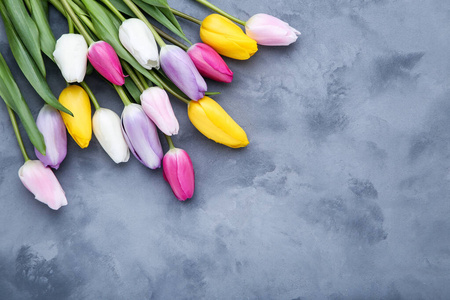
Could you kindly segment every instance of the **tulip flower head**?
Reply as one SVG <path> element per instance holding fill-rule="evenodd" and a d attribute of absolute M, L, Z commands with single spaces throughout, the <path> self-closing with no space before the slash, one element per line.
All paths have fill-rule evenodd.
<path fill-rule="evenodd" d="M 46 155 L 41 154 L 35 147 L 35 153 L 38 158 L 45 166 L 49 166 L 55 169 L 58 169 L 60 164 L 66 156 L 67 152 L 67 134 L 64 122 L 58 110 L 46 104 L 45 104 L 40 111 L 37 118 L 36 123 L 39 130 L 43 135 L 46 147 Z"/>
<path fill-rule="evenodd" d="M 146 24 L 138 18 L 131 18 L 126 20 L 125 20 L 119 28 L 119 38 L 122 44 L 143 67 L 149 70 L 153 68 L 159 69 L 159 57 L 158 50 L 154 36 Z"/>
<path fill-rule="evenodd" d="M 163 133 L 169 136 L 176 135 L 179 129 L 179 124 L 177 119 L 174 113 L 168 96 L 166 92 L 162 89 L 158 87 L 150 87 L 143 92 L 140 97 L 142 107 L 147 116 L 148 116 Z"/>
<path fill-rule="evenodd" d="M 245 60 L 250 58 L 258 50 L 256 41 L 251 38 L 244 33 L 241 28 L 227 18 L 217 14 L 212 14 L 203 19 L 200 31 L 200 36 L 203 42 L 216 50 L 220 54 L 224 56 L 240 60 Z"/>
<path fill-rule="evenodd" d="M 165 155 L 163 159 L 163 175 L 165 180 L 169 183 L 176 198 L 181 201 L 184 201 L 189 198 L 192 198 L 194 192 L 195 184 L 195 178 L 193 166 L 192 162 L 187 152 L 182 149 L 177 148 L 173 148 L 168 151 Z"/>
<path fill-rule="evenodd" d="M 156 127 L 153 123 L 147 116 L 140 105 L 132 103 L 126 106 L 123 111 L 121 120 L 122 122 L 122 130 L 128 146 L 135 157 L 148 168 L 155 169 L 160 167 L 163 153 Z"/>
<path fill-rule="evenodd" d="M 256 41 L 259 45 L 276 46 L 286 46 L 291 44 L 295 42 L 300 34 L 300 32 L 293 28 L 287 23 L 277 18 L 267 14 L 256 14 L 249 19 L 246 23 L 245 27 L 247 35 Z"/>
<path fill-rule="evenodd" d="M 92 119 L 93 132 L 102 147 L 115 163 L 127 162 L 130 156 L 129 149 L 122 132 L 121 121 L 118 115 L 112 110 L 104 108 L 100 108 L 96 110 Z"/>
<path fill-rule="evenodd" d="M 57 41 L 53 55 L 54 59 L 62 74 L 65 80 L 70 83 L 83 81 L 85 76 L 87 65 L 87 59 L 88 47 L 83 35 L 70 33 L 68 34 L 63 34 Z"/>
<path fill-rule="evenodd" d="M 37 200 L 48 205 L 52 210 L 58 210 L 60 207 L 68 204 L 65 194 L 59 182 L 51 169 L 47 168 L 38 160 L 27 160 L 18 171 L 19 178 L 23 184 L 30 192 L 34 194 Z"/>
<path fill-rule="evenodd" d="M 86 92 L 83 88 L 77 85 L 70 85 L 62 91 L 59 97 L 58 101 L 73 113 L 73 117 L 64 112 L 60 112 L 65 125 L 69 133 L 75 141 L 81 148 L 85 148 L 89 145 L 92 135 L 91 108 L 88 94 Z"/>
<path fill-rule="evenodd" d="M 187 53 L 182 49 L 173 45 L 167 45 L 162 48 L 160 54 L 161 67 L 165 73 L 173 83 L 191 99 L 196 100 L 200 99 L 204 96 L 207 89 L 207 86 L 205 81 L 198 71 Z"/>
<path fill-rule="evenodd" d="M 216 81 L 228 83 L 232 81 L 233 77 L 233 72 L 229 69 L 227 65 L 220 55 L 211 47 L 206 44 L 202 43 L 196 43 L 189 48 L 187 52 L 196 67 L 202 76 L 212 79 Z"/>
<path fill-rule="evenodd" d="M 109 81 L 115 85 L 122 86 L 125 82 L 123 71 L 118 57 L 116 53 L 111 45 L 104 41 L 99 41 L 92 44 L 91 45 L 88 50 L 88 58 L 93 67 L 104 77 Z"/>
<path fill-rule="evenodd" d="M 206 96 L 198 101 L 191 101 L 188 106 L 188 116 L 193 125 L 204 135 L 218 143 L 225 145 L 232 148 L 239 148 L 247 146 L 249 143 L 246 133 L 227 113 L 219 104 L 209 97 Z"/>

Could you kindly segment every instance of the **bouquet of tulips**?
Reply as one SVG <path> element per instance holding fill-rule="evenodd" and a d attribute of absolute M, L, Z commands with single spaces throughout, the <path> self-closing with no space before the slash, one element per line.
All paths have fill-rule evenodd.
<path fill-rule="evenodd" d="M 128 162 L 131 152 L 142 164 L 151 169 L 163 168 L 163 177 L 169 183 L 176 198 L 183 201 L 192 197 L 194 192 L 194 174 L 193 165 L 187 152 L 174 146 L 172 138 L 179 130 L 179 124 L 172 108 L 168 93 L 177 99 L 186 103 L 189 120 L 206 137 L 218 143 L 234 148 L 246 147 L 249 143 L 245 132 L 210 95 L 204 78 L 229 83 L 233 80 L 233 74 L 221 56 L 242 60 L 248 59 L 258 51 L 257 45 L 286 46 L 296 41 L 300 33 L 283 21 L 266 14 L 255 14 L 246 23 L 232 16 L 205 0 L 196 0 L 219 14 L 210 14 L 202 21 L 169 7 L 167 0 L 0 0 L 0 12 L 12 53 L 21 71 L 45 103 L 35 120 L 12 75 L 6 62 L 0 52 L 0 96 L 5 102 L 25 162 L 19 170 L 19 177 L 24 185 L 37 199 L 55 210 L 67 204 L 65 193 L 51 169 L 58 169 L 67 154 L 67 132 L 82 149 L 88 147 L 93 132 L 100 145 L 115 163 Z M 83 79 L 95 69 L 117 92 L 124 105 L 121 117 L 111 110 L 101 106 Z M 67 85 L 56 99 L 46 80 L 46 71 L 43 55 L 57 64 Z M 68 19 L 68 33 L 56 39 L 51 29 L 48 18 L 48 6 L 51 5 Z M 192 44 L 186 37 L 176 17 L 185 18 L 200 25 L 200 37 L 203 42 Z M 35 150 L 36 160 L 31 160 L 26 152 L 16 119 L 17 114 Z M 157 130 L 165 136 L 169 150 L 164 154 Z M 172 35 L 154 26 L 151 21 L 170 31 Z M 92 116 L 91 103 L 96 110 Z M 236 23 L 245 27 L 245 32 Z"/>

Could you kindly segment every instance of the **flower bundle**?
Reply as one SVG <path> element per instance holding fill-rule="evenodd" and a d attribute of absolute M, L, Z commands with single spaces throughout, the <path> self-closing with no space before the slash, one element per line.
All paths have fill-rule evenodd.
<path fill-rule="evenodd" d="M 205 78 L 226 83 L 232 82 L 234 75 L 220 55 L 240 60 L 248 59 L 258 51 L 258 45 L 285 46 L 295 42 L 300 33 L 281 20 L 267 14 L 255 14 L 246 23 L 232 16 L 205 0 L 196 0 L 218 13 L 208 16 L 202 21 L 174 9 L 163 0 L 0 0 L 0 11 L 11 50 L 21 71 L 45 103 L 35 120 L 0 52 L 0 96 L 5 102 L 25 163 L 19 170 L 19 178 L 38 200 L 56 210 L 68 203 L 64 191 L 50 168 L 58 169 L 67 154 L 67 132 L 82 149 L 88 147 L 93 133 L 101 146 L 115 163 L 128 162 L 131 152 L 142 164 L 151 169 L 163 168 L 163 177 L 169 184 L 176 198 L 182 201 L 193 197 L 195 184 L 193 164 L 187 152 L 174 146 L 172 138 L 178 134 L 180 125 L 171 106 L 169 94 L 186 103 L 189 120 L 206 137 L 216 142 L 232 148 L 246 147 L 249 143 L 246 133 L 210 95 Z M 121 117 L 111 110 L 100 105 L 84 79 L 92 67 L 107 80 L 125 105 Z M 47 82 L 43 54 L 57 64 L 67 84 L 58 97 L 53 94 Z M 57 39 L 53 35 L 47 15 L 49 3 L 67 18 L 69 31 Z M 176 17 L 185 18 L 200 25 L 199 34 L 203 43 L 192 44 L 186 37 Z M 19 131 L 15 115 L 18 116 L 35 150 L 37 160 L 30 160 Z M 164 154 L 158 131 L 165 136 L 169 150 Z M 177 39 L 152 25 L 150 21 L 158 23 L 178 37 Z M 245 32 L 236 23 L 245 27 Z M 91 102 L 95 110 L 92 115 Z"/>

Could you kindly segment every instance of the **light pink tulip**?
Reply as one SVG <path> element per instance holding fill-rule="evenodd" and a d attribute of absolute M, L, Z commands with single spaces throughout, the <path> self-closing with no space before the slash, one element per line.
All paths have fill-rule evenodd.
<path fill-rule="evenodd" d="M 20 179 L 23 184 L 30 192 L 34 194 L 37 200 L 48 205 L 52 210 L 58 210 L 60 207 L 68 204 L 65 194 L 59 182 L 53 172 L 48 168 L 43 165 L 41 161 L 37 160 L 27 160 L 19 170 L 18 174 Z"/>
<path fill-rule="evenodd" d="M 140 97 L 143 110 L 146 114 L 155 124 L 163 133 L 169 136 L 176 135 L 179 129 L 179 124 L 177 119 L 174 113 L 168 96 L 166 92 L 162 89 L 158 87 L 150 87 L 143 92 Z"/>
<path fill-rule="evenodd" d="M 246 23 L 245 27 L 247 35 L 251 38 L 257 41 L 257 43 L 261 45 L 274 46 L 285 46 L 289 45 L 297 40 L 298 35 L 300 35 L 300 32 L 293 28 L 287 23 L 277 18 L 270 15 L 264 14 L 256 14 L 249 19 Z"/>
<path fill-rule="evenodd" d="M 213 48 L 206 44 L 202 43 L 196 43 L 189 48 L 187 52 L 196 67 L 202 76 L 212 79 L 216 81 L 230 83 L 233 79 L 233 73 L 222 58 Z"/>
<path fill-rule="evenodd" d="M 192 198 L 194 192 L 195 184 L 195 177 L 192 162 L 187 152 L 182 149 L 177 148 L 173 148 L 166 153 L 163 159 L 163 175 L 165 180 L 169 183 L 176 198 L 181 201 L 184 201 L 189 198 Z"/>
<path fill-rule="evenodd" d="M 122 86 L 125 82 L 123 71 L 121 66 L 120 61 L 116 53 L 111 45 L 104 41 L 99 41 L 94 43 L 89 47 L 88 54 L 88 58 L 93 67 L 104 77 L 113 84 L 117 85 Z"/>

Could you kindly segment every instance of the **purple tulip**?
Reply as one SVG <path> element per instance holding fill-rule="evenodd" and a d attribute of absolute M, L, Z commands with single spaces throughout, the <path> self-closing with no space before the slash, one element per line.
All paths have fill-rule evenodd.
<path fill-rule="evenodd" d="M 261 45 L 272 46 L 286 46 L 291 44 L 296 41 L 300 33 L 300 32 L 293 28 L 287 23 L 277 18 L 270 15 L 261 13 L 253 16 L 247 21 L 245 27 L 247 35 Z"/>
<path fill-rule="evenodd" d="M 104 77 L 113 84 L 117 85 L 122 86 L 125 82 L 123 71 L 118 57 L 115 51 L 111 45 L 104 41 L 99 41 L 94 43 L 89 47 L 88 54 L 88 58 L 93 67 Z"/>
<path fill-rule="evenodd" d="M 182 49 L 173 45 L 167 45 L 162 47 L 160 53 L 160 61 L 162 69 L 172 82 L 192 100 L 198 100 L 204 97 L 207 87 L 205 80 L 202 77 L 187 53 Z"/>
<path fill-rule="evenodd" d="M 122 123 L 122 130 L 128 146 L 135 157 L 143 164 L 149 168 L 155 169 L 160 167 L 163 153 L 156 127 L 153 123 L 147 116 L 140 105 L 132 103 L 126 106 L 123 111 L 121 119 Z"/>
<path fill-rule="evenodd" d="M 55 169 L 59 168 L 60 164 L 66 156 L 67 152 L 67 135 L 65 126 L 63 120 L 59 111 L 49 105 L 45 104 L 41 109 L 36 120 L 36 124 L 38 128 L 43 135 L 46 148 L 46 155 L 41 154 L 35 147 L 35 153 L 38 158 L 45 166 L 49 166 Z"/>
<path fill-rule="evenodd" d="M 206 44 L 202 43 L 196 43 L 189 48 L 187 52 L 196 67 L 202 76 L 212 79 L 216 81 L 230 83 L 233 79 L 233 73 L 222 58 L 213 48 Z"/>
<path fill-rule="evenodd" d="M 169 136 L 176 135 L 179 129 L 179 124 L 177 119 L 174 113 L 168 96 L 166 92 L 162 89 L 158 87 L 150 87 L 143 92 L 140 97 L 143 110 L 147 115 L 163 133 Z"/>
<path fill-rule="evenodd" d="M 59 182 L 51 169 L 47 168 L 38 160 L 27 160 L 18 171 L 19 177 L 24 186 L 32 193 L 34 194 L 36 199 L 41 202 L 48 205 L 52 210 L 57 210 L 62 206 L 67 205 L 67 200 L 64 192 Z"/>
<path fill-rule="evenodd" d="M 168 151 L 165 155 L 163 159 L 163 174 L 164 178 L 170 185 L 175 196 L 178 200 L 183 201 L 193 196 L 195 185 L 195 179 L 193 165 L 191 160 L 187 152 L 182 149 L 177 148 L 173 148 Z"/>

